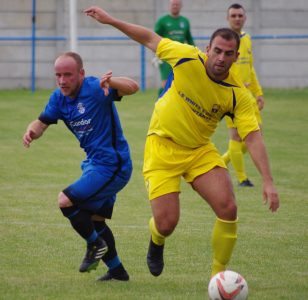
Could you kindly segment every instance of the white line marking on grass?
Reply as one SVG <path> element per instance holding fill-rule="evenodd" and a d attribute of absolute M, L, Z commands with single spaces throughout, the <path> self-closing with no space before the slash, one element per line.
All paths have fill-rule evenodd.
<path fill-rule="evenodd" d="M 30 222 L 26 222 L 16 221 L 8 222 L 0 221 L 0 224 L 10 225 L 25 226 L 37 226 L 39 225 L 41 227 L 71 227 L 71 225 L 70 224 L 54 223 L 42 223 L 38 222 L 36 223 Z M 117 228 L 127 228 L 139 229 L 149 228 L 145 225 L 146 226 L 135 225 L 112 225 L 112 227 Z"/>

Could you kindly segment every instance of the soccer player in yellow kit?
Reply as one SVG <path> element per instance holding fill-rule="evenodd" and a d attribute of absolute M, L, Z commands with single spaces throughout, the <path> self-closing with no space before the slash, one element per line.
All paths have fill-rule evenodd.
<path fill-rule="evenodd" d="M 156 103 L 147 136 L 145 148 L 143 171 L 153 215 L 149 222 L 151 237 L 147 257 L 147 264 L 152 275 L 158 276 L 162 273 L 164 265 L 163 253 L 166 239 L 174 230 L 179 220 L 180 210 L 180 180 L 182 176 L 192 187 L 210 206 L 216 215 L 212 236 L 213 259 L 211 272 L 212 276 L 225 269 L 231 257 L 237 237 L 237 208 L 231 181 L 225 163 L 210 139 L 221 119 L 226 115 L 232 116 L 242 139 L 246 142 L 249 151 L 263 179 L 263 196 L 271 211 L 275 212 L 279 206 L 279 197 L 273 182 L 266 149 L 251 103 L 251 96 L 240 80 L 229 70 L 238 57 L 239 37 L 232 29 L 223 28 L 214 32 L 205 53 L 193 46 L 163 38 L 147 28 L 117 19 L 98 7 L 94 6 L 85 10 L 86 14 L 101 23 L 113 26 L 131 38 L 153 51 L 161 59 L 168 62 L 173 67 L 173 75 L 170 79 L 164 93 Z"/>
<path fill-rule="evenodd" d="M 260 127 L 262 123 L 260 112 L 263 108 L 264 104 L 263 92 L 258 80 L 254 67 L 253 62 L 252 43 L 250 35 L 243 31 L 242 30 L 246 20 L 246 13 L 244 8 L 239 4 L 233 4 L 228 8 L 227 19 L 231 29 L 238 33 L 240 37 L 239 57 L 232 67 L 234 71 L 254 97 L 253 100 L 254 111 Z M 246 146 L 239 135 L 234 123 L 231 118 L 227 117 L 226 120 L 230 138 L 227 152 L 222 157 L 227 165 L 231 159 L 232 164 L 239 182 L 239 186 L 246 187 L 252 187 L 253 183 L 249 180 L 245 170 L 244 157 L 243 155 L 246 151 Z"/>

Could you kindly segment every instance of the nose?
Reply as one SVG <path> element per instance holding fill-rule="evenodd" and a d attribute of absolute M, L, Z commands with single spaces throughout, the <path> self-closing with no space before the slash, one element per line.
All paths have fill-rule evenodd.
<path fill-rule="evenodd" d="M 218 58 L 219 61 L 224 61 L 225 56 L 224 52 L 220 52 L 222 53 L 219 53 Z"/>
<path fill-rule="evenodd" d="M 58 81 L 60 85 L 65 83 L 65 79 L 64 76 L 59 76 L 58 79 Z"/>

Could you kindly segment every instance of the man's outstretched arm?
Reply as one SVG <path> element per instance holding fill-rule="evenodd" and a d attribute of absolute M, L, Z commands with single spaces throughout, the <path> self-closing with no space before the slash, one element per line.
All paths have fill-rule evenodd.
<path fill-rule="evenodd" d="M 263 181 L 263 194 L 264 202 L 269 204 L 269 207 L 272 212 L 275 212 L 279 207 L 279 196 L 273 182 L 272 173 L 271 175 L 270 165 L 264 142 L 260 131 L 253 131 L 246 136 L 245 141 L 247 148 L 254 162 L 262 177 Z"/>
<path fill-rule="evenodd" d="M 161 37 L 153 31 L 149 29 L 139 25 L 128 23 L 113 17 L 101 8 L 96 6 L 92 6 L 83 11 L 86 15 L 91 17 L 101 23 L 104 24 L 110 25 L 116 28 L 132 39 L 143 45 L 148 48 L 154 52 L 156 52 L 157 46 L 161 39 Z"/>

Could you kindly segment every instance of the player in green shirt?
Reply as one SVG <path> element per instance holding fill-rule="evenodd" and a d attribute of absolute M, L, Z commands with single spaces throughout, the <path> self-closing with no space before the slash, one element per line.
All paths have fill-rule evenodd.
<path fill-rule="evenodd" d="M 183 43 L 194 45 L 194 42 L 190 30 L 190 25 L 189 21 L 186 17 L 179 15 L 182 7 L 182 0 L 170 0 L 169 7 L 170 13 L 159 18 L 155 25 L 155 32 L 161 36 Z M 160 94 L 164 88 L 168 77 L 172 69 L 168 63 L 160 61 L 155 56 L 154 60 L 159 66 L 161 79 L 162 83 L 160 88 L 159 93 Z"/>

